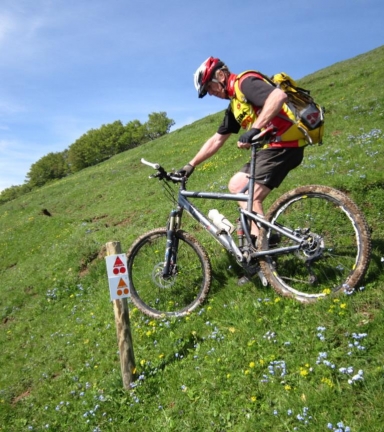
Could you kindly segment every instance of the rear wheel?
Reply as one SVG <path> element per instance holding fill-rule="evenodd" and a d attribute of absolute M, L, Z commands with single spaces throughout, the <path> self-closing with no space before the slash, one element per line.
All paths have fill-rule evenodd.
<path fill-rule="evenodd" d="M 185 316 L 202 304 L 208 294 L 211 282 L 211 267 L 208 255 L 198 241 L 191 235 L 181 230 L 176 232 L 177 248 L 176 263 L 171 262 L 171 276 L 163 278 L 164 259 L 167 243 L 167 231 L 164 227 L 150 231 L 136 240 L 128 252 L 127 256 L 128 274 L 130 283 L 131 299 L 138 309 L 144 313 L 154 318 L 160 318 L 166 316 Z"/>
<path fill-rule="evenodd" d="M 294 234 L 305 236 L 306 242 L 298 250 L 292 253 L 268 256 L 261 260 L 262 270 L 272 287 L 281 295 L 293 297 L 302 302 L 311 302 L 327 295 L 345 291 L 352 291 L 364 276 L 369 264 L 371 249 L 369 228 L 363 215 L 354 202 L 340 191 L 324 186 L 302 186 L 285 194 L 274 203 L 266 216 L 267 220 L 275 224 L 289 228 Z M 260 233 L 260 243 L 259 250 L 267 249 L 268 240 L 275 231 L 268 229 L 262 229 Z M 277 247 L 288 247 L 298 243 L 282 235 Z"/>

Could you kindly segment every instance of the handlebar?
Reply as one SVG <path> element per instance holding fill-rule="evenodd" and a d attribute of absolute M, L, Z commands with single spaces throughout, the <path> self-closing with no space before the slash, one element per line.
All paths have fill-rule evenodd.
<path fill-rule="evenodd" d="M 161 168 L 160 164 L 154 163 L 149 162 L 147 161 L 143 158 L 141 158 L 141 163 L 142 163 L 153 168 L 159 170 L 157 169 Z"/>
<path fill-rule="evenodd" d="M 165 170 L 160 164 L 156 163 L 152 163 L 148 161 L 143 158 L 141 158 L 141 163 L 142 163 L 153 168 L 153 169 L 157 170 L 157 173 L 150 176 L 148 177 L 151 178 L 157 178 L 160 180 L 167 180 L 176 183 L 182 182 L 185 178 L 176 173 L 171 173 L 173 172 L 167 173 Z"/>
<path fill-rule="evenodd" d="M 263 143 L 268 141 L 272 135 L 273 136 L 276 132 L 277 130 L 275 126 L 271 125 L 272 126 L 269 126 L 263 130 L 257 135 L 253 137 L 252 142 L 252 144 L 263 144 Z"/>
<path fill-rule="evenodd" d="M 186 177 L 181 176 L 179 173 L 172 173 L 174 172 L 167 173 L 161 165 L 157 163 L 153 163 L 148 161 L 141 157 L 141 163 L 150 167 L 158 171 L 157 173 L 148 177 L 153 178 L 157 178 L 160 180 L 164 180 L 171 181 L 175 183 L 179 183 L 185 181 L 186 181 Z M 272 135 L 276 132 L 276 128 L 273 126 L 269 126 L 263 130 L 257 135 L 252 139 L 251 145 L 256 147 L 257 146 L 261 146 L 263 143 L 268 141 Z"/>

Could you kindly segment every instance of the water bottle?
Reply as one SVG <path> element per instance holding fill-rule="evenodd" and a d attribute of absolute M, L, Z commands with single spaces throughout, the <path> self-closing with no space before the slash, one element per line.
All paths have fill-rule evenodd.
<path fill-rule="evenodd" d="M 213 209 L 209 211 L 208 216 L 217 227 L 221 230 L 223 230 L 230 234 L 234 231 L 234 227 L 228 219 L 223 215 L 219 213 L 217 209 Z"/>

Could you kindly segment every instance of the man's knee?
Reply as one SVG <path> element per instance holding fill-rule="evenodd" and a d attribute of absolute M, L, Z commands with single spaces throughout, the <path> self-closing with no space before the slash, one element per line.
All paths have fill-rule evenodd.
<path fill-rule="evenodd" d="M 248 183 L 248 179 L 247 174 L 240 172 L 238 172 L 231 178 L 228 184 L 228 188 L 231 193 L 238 193 L 242 191 L 247 184 Z"/>

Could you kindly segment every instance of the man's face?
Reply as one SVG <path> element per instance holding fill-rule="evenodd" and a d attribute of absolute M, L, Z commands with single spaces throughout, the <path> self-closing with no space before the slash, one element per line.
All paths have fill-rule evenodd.
<path fill-rule="evenodd" d="M 225 99 L 226 98 L 226 94 L 221 84 L 216 82 L 210 81 L 206 86 L 207 93 L 211 96 L 215 96 L 219 98 Z"/>
<path fill-rule="evenodd" d="M 216 77 L 215 81 L 210 81 L 206 86 L 207 93 L 211 96 L 215 96 L 222 99 L 226 99 L 227 95 L 225 89 L 222 84 L 225 80 L 225 76 L 223 72 L 219 71 L 216 76 Z M 216 82 L 216 80 L 218 81 L 220 82 Z"/>

